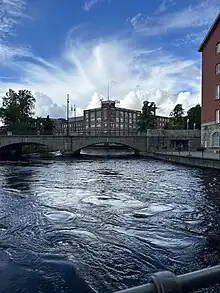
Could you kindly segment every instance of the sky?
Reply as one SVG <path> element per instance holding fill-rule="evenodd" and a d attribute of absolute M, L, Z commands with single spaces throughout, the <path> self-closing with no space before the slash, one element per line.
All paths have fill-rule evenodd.
<path fill-rule="evenodd" d="M 77 115 L 81 115 L 83 110 L 100 106 L 100 99 L 106 99 L 108 84 L 110 91 L 110 99 L 119 101 L 118 107 L 132 108 L 140 110 L 144 100 L 153 101 L 158 105 L 157 113 L 161 115 L 168 115 L 177 103 L 182 103 L 185 111 L 201 101 L 201 55 L 197 51 L 208 30 L 220 10 L 220 0 L 215 0 L 56 0 L 0 0 L 0 98 L 11 88 L 15 90 L 24 89 L 31 90 L 36 99 L 36 116 L 66 117 L 66 95 L 70 94 L 70 105 L 76 104 Z"/>

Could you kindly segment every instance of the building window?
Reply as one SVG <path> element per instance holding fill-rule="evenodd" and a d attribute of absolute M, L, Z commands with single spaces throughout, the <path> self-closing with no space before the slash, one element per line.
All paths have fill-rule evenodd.
<path fill-rule="evenodd" d="M 220 43 L 219 41 L 216 45 L 216 54 L 219 54 L 220 52 Z"/>
<path fill-rule="evenodd" d="M 103 116 L 104 116 L 104 120 L 107 120 L 107 109 L 104 109 Z"/>
<path fill-rule="evenodd" d="M 219 74 L 220 74 L 220 63 L 216 64 L 216 75 Z"/>
<path fill-rule="evenodd" d="M 101 111 L 98 111 L 97 110 L 96 115 L 97 121 L 99 117 L 101 120 Z"/>
<path fill-rule="evenodd" d="M 220 110 L 218 109 L 216 110 L 215 111 L 216 123 L 219 123 L 220 121 Z"/>
<path fill-rule="evenodd" d="M 216 87 L 215 97 L 216 99 L 220 99 L 220 84 L 217 84 Z"/>

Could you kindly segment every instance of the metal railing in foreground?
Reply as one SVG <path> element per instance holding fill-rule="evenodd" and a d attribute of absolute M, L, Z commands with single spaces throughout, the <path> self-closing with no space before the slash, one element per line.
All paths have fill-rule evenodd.
<path fill-rule="evenodd" d="M 212 267 L 198 271 L 193 272 L 182 275 L 177 276 L 169 271 L 164 271 L 153 274 L 149 279 L 149 283 L 145 285 L 140 286 L 116 292 L 117 293 L 183 293 L 192 292 L 199 289 L 206 288 L 213 285 L 220 283 L 220 265 Z"/>

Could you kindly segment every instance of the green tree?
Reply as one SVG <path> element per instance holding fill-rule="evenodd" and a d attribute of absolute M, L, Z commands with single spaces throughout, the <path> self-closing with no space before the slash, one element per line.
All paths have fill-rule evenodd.
<path fill-rule="evenodd" d="M 144 132 L 148 129 L 152 129 L 156 128 L 156 123 L 157 125 L 156 118 L 156 110 L 157 108 L 155 103 L 153 102 L 146 101 L 143 103 L 142 112 L 140 116 L 140 120 L 139 125 L 141 133 L 142 132 Z"/>
<path fill-rule="evenodd" d="M 195 122 L 195 126 L 197 129 L 201 129 L 201 108 L 200 104 L 197 104 L 197 105 L 191 108 L 187 111 L 187 119 L 189 119 L 189 128 L 192 129 L 194 128 L 194 124 Z"/>
<path fill-rule="evenodd" d="M 50 118 L 48 114 L 46 118 L 46 119 L 43 120 L 43 122 L 44 134 L 48 134 L 49 135 L 53 134 L 54 126 L 53 122 Z"/>
<path fill-rule="evenodd" d="M 26 132 L 29 130 L 30 126 L 30 122 L 34 114 L 35 103 L 36 101 L 31 92 L 27 90 L 20 90 L 16 93 L 14 90 L 10 89 L 9 90 L 3 98 L 2 96 L 2 106 L 0 109 L 0 117 L 5 126 L 10 130 L 16 133 L 22 132 Z"/>
<path fill-rule="evenodd" d="M 184 108 L 183 110 L 182 104 L 177 104 L 174 108 L 172 112 L 170 114 L 172 126 L 175 129 L 184 129 L 186 124 L 186 118 L 182 115 L 184 115 Z"/>

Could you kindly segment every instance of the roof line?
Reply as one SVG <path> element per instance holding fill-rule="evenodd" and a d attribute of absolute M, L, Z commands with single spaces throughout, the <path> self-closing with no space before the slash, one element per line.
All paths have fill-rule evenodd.
<path fill-rule="evenodd" d="M 219 12 L 213 23 L 205 37 L 203 41 L 198 50 L 198 52 L 201 52 L 203 49 L 209 38 L 211 34 L 218 22 L 219 20 L 220 22 L 220 12 Z"/>

